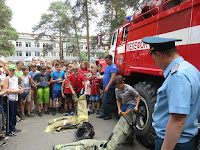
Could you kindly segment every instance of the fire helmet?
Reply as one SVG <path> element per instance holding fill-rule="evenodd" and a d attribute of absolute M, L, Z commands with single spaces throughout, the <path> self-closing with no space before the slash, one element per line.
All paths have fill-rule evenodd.
<path fill-rule="evenodd" d="M 93 126 L 88 122 L 84 122 L 81 126 L 80 125 L 75 133 L 75 137 L 77 140 L 88 139 L 92 139 L 93 138 L 95 134 Z"/>

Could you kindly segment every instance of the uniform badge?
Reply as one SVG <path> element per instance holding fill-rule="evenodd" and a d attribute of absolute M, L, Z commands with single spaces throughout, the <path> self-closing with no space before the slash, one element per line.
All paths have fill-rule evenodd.
<path fill-rule="evenodd" d="M 176 64 L 176 66 L 175 64 L 171 71 L 171 74 L 175 73 L 178 69 L 179 65 L 180 64 Z"/>

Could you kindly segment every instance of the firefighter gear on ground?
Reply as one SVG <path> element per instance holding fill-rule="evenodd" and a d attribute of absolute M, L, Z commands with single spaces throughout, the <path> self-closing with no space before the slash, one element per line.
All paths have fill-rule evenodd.
<path fill-rule="evenodd" d="M 89 123 L 88 122 L 84 122 L 81 126 L 80 125 L 75 133 L 75 137 L 77 140 L 81 140 L 85 138 L 85 139 L 89 139 L 87 138 L 92 139 L 93 138 L 95 134 L 93 126 Z"/>
<path fill-rule="evenodd" d="M 54 147 L 55 150 L 116 150 L 120 144 L 122 144 L 130 134 L 131 134 L 133 125 L 135 125 L 136 117 L 134 110 L 130 110 L 125 116 L 122 115 L 119 120 L 112 133 L 108 141 L 92 140 L 81 140 L 81 141 L 68 144 L 56 145 Z"/>
<path fill-rule="evenodd" d="M 72 125 L 75 126 L 73 125 L 79 126 L 84 122 L 88 122 L 88 117 L 87 102 L 84 95 L 83 95 L 78 98 L 77 97 L 76 95 L 75 98 L 75 102 L 77 102 L 77 116 L 70 116 L 62 117 L 50 120 L 48 123 L 49 124 L 44 132 L 48 132 L 59 131 L 62 129 L 66 129 L 66 127 L 70 126 L 68 125 Z"/>
<path fill-rule="evenodd" d="M 97 140 L 91 139 L 93 140 L 89 139 L 85 139 L 87 140 L 83 140 L 76 142 L 67 144 L 59 145 L 55 145 L 53 148 L 53 150 L 107 150 L 102 147 L 106 144 L 106 141 L 101 140 Z"/>

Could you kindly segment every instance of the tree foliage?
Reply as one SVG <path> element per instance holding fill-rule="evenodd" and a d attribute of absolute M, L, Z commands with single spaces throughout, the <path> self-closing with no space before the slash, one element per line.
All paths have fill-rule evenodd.
<path fill-rule="evenodd" d="M 76 9 L 77 12 L 79 10 L 81 12 L 80 17 L 81 17 L 83 21 L 82 25 L 86 27 L 87 37 L 86 36 L 87 41 L 88 57 L 88 61 L 90 61 L 90 38 L 89 29 L 90 25 L 89 21 L 93 18 L 91 17 L 97 16 L 93 7 L 92 8 L 92 4 L 96 1 L 92 0 L 76 0 L 76 3 L 74 9 Z"/>
<path fill-rule="evenodd" d="M 60 55 L 60 59 L 63 59 L 63 38 L 67 36 L 70 36 L 70 29 L 71 31 L 70 25 L 71 7 L 69 3 L 65 3 L 61 1 L 56 1 L 58 2 L 52 2 L 48 10 L 48 13 L 44 13 L 41 17 L 41 19 L 39 23 L 35 26 L 33 28 L 33 32 L 40 31 L 41 33 L 39 34 L 40 36 L 38 39 L 43 37 L 40 35 L 51 35 L 53 36 L 58 35 L 60 39 L 59 38 Z M 52 50 L 53 49 L 44 50 L 47 52 Z M 53 43 L 53 40 L 52 41 Z"/>
<path fill-rule="evenodd" d="M 13 44 L 9 41 L 12 40 L 16 40 L 18 39 L 18 35 L 15 29 L 11 26 L 10 22 L 12 18 L 12 12 L 5 4 L 5 0 L 0 0 L 0 55 L 7 56 L 10 54 L 11 55 L 13 55 L 15 53 L 15 49 Z"/>
<path fill-rule="evenodd" d="M 101 0 L 99 1 L 104 8 L 105 9 L 102 20 L 98 23 L 99 28 L 101 32 L 109 32 L 109 33 L 114 31 L 114 30 L 122 25 L 123 25 L 124 22 L 127 15 L 127 10 L 132 9 L 134 13 L 134 10 L 138 10 L 140 6 L 144 4 L 145 1 L 143 0 L 119 0 L 121 1 L 115 0 Z M 111 39 L 111 35 L 113 34 L 107 34 L 107 36 L 109 37 L 109 41 Z"/>

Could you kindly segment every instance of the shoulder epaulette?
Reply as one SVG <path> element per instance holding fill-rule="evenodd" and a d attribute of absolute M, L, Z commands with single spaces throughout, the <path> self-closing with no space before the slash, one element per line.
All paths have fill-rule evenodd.
<path fill-rule="evenodd" d="M 171 74 L 175 73 L 175 71 L 176 73 L 179 67 L 179 64 L 175 64 L 171 71 Z"/>

